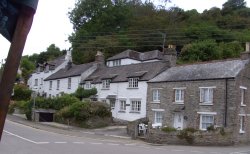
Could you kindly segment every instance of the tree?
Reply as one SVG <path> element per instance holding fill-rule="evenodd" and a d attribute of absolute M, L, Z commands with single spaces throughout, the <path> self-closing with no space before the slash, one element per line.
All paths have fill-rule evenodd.
<path fill-rule="evenodd" d="M 64 53 L 60 51 L 60 48 L 56 47 L 55 44 L 51 44 L 47 49 L 45 52 L 41 52 L 37 58 L 37 63 L 43 63 L 54 59 L 62 55 Z"/>
<path fill-rule="evenodd" d="M 27 56 L 25 57 L 23 57 L 21 61 L 21 65 L 20 65 L 22 73 L 21 75 L 25 81 L 26 83 L 30 75 L 35 69 L 35 63 L 32 62 L 32 60 L 31 62 Z"/>
<path fill-rule="evenodd" d="M 246 8 L 246 4 L 245 0 L 229 0 L 223 4 L 223 6 L 222 10 L 223 14 L 226 14 L 232 12 L 232 11 L 244 8 Z"/>

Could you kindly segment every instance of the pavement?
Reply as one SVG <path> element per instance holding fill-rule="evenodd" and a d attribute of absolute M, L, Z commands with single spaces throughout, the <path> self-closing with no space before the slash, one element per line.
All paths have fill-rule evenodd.
<path fill-rule="evenodd" d="M 7 115 L 7 120 L 18 123 L 24 125 L 39 129 L 55 132 L 63 134 L 71 135 L 76 136 L 84 136 L 87 134 L 91 135 L 95 135 L 109 137 L 124 139 L 130 139 L 131 137 L 127 135 L 126 128 L 128 127 L 124 126 L 110 126 L 102 128 L 94 129 L 88 129 L 71 126 L 54 122 L 38 122 L 28 121 L 25 116 L 26 115 L 20 114 L 14 114 L 12 115 Z"/>

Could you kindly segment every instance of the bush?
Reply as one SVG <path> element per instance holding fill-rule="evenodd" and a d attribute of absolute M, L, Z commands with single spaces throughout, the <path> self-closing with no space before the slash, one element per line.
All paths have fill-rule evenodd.
<path fill-rule="evenodd" d="M 16 102 L 16 107 L 18 107 L 21 111 L 22 109 L 22 111 L 26 116 L 27 119 L 30 120 L 32 119 L 31 114 L 32 116 L 32 110 L 33 102 L 31 101 L 20 101 Z"/>
<path fill-rule="evenodd" d="M 12 98 L 13 100 L 20 101 L 22 100 L 27 101 L 31 98 L 31 95 L 32 91 L 26 86 L 22 84 L 18 84 L 14 86 L 14 96 Z"/>
<path fill-rule="evenodd" d="M 51 100 L 52 102 L 52 109 L 59 110 L 67 106 L 69 106 L 77 102 L 79 102 L 79 99 L 74 96 L 66 94 L 60 97 L 55 98 Z"/>
<path fill-rule="evenodd" d="M 97 89 L 95 88 L 89 89 L 85 89 L 81 87 L 79 87 L 74 94 L 75 96 L 76 97 L 80 99 L 81 100 L 84 98 L 88 98 L 93 95 L 97 94 Z"/>
<path fill-rule="evenodd" d="M 9 107 L 8 110 L 9 115 L 10 114 L 14 113 L 15 109 L 15 108 L 17 105 L 15 101 L 10 101 Z"/>
<path fill-rule="evenodd" d="M 165 127 L 161 129 L 163 131 L 169 133 L 169 132 L 173 132 L 177 131 L 177 129 L 172 127 Z"/>

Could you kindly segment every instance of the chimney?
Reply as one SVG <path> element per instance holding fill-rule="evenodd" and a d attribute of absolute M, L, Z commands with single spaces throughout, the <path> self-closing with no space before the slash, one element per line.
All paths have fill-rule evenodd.
<path fill-rule="evenodd" d="M 71 67 L 72 69 L 72 61 L 68 61 L 67 66 L 66 64 L 66 68 L 68 71 Z"/>
<path fill-rule="evenodd" d="M 105 61 L 103 53 L 99 51 L 97 51 L 97 54 L 95 56 L 95 62 L 99 64 L 105 64 Z"/>
<path fill-rule="evenodd" d="M 70 60 L 72 64 L 72 60 L 71 49 L 69 49 L 69 51 L 68 49 L 65 57 L 65 60 L 69 62 Z"/>
<path fill-rule="evenodd" d="M 176 65 L 177 55 L 177 51 L 175 50 L 175 46 L 171 45 L 169 45 L 168 48 L 164 49 L 164 54 L 163 52 L 164 60 L 169 62 L 171 67 Z"/>
<path fill-rule="evenodd" d="M 241 55 L 240 55 L 242 60 L 245 60 L 250 59 L 250 42 L 246 42 L 246 47 L 245 52 L 242 52 Z"/>

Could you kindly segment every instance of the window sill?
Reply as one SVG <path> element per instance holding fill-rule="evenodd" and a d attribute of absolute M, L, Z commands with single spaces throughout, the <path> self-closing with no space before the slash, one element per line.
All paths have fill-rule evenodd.
<path fill-rule="evenodd" d="M 140 111 L 132 111 L 128 112 L 131 113 L 140 114 Z"/>
<path fill-rule="evenodd" d="M 246 132 L 241 130 L 239 132 L 240 134 L 244 134 Z"/>
<path fill-rule="evenodd" d="M 182 105 L 184 105 L 184 102 L 173 102 L 173 104 Z"/>
<path fill-rule="evenodd" d="M 246 107 L 246 104 L 241 104 L 241 107 Z"/>
<path fill-rule="evenodd" d="M 126 111 L 118 111 L 118 113 L 126 113 Z"/>
<path fill-rule="evenodd" d="M 160 104 L 160 101 L 153 101 L 150 103 L 155 104 Z"/>
<path fill-rule="evenodd" d="M 204 106 L 213 106 L 213 103 L 199 103 L 199 105 Z"/>
<path fill-rule="evenodd" d="M 140 89 L 137 87 L 129 87 L 126 89 Z"/>

